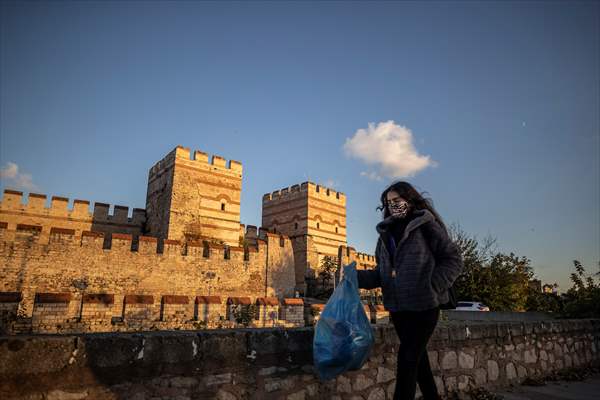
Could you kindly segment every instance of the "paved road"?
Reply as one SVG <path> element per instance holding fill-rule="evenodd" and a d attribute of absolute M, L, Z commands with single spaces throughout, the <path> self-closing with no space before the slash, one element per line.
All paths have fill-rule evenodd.
<path fill-rule="evenodd" d="M 600 399 L 600 375 L 595 375 L 582 381 L 567 382 L 563 381 L 553 382 L 547 382 L 545 386 L 520 386 L 513 389 L 495 393 L 502 395 L 505 400 L 596 400 Z"/>

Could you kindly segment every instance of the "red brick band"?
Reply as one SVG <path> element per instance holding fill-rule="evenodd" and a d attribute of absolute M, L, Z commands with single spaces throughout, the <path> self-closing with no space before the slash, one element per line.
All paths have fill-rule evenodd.
<path fill-rule="evenodd" d="M 189 304 L 189 299 L 187 296 L 175 295 L 166 295 L 162 296 L 162 303 L 165 304 Z"/>
<path fill-rule="evenodd" d="M 50 234 L 58 234 L 75 235 L 75 230 L 73 229 L 71 229 L 54 227 L 50 229 Z"/>
<path fill-rule="evenodd" d="M 82 236 L 91 237 L 104 237 L 105 234 L 103 232 L 91 231 L 83 231 L 82 234 Z"/>
<path fill-rule="evenodd" d="M 127 304 L 152 304 L 154 303 L 153 296 L 151 295 L 128 295 L 124 296 L 124 303 Z"/>
<path fill-rule="evenodd" d="M 303 299 L 299 298 L 287 298 L 283 300 L 284 305 L 304 305 L 304 303 Z"/>
<path fill-rule="evenodd" d="M 17 226 L 17 230 L 20 231 L 32 231 L 41 232 L 42 230 L 42 226 L 34 225 L 22 224 L 18 224 Z"/>
<path fill-rule="evenodd" d="M 257 298 L 256 303 L 257 304 L 261 305 L 265 305 L 274 306 L 279 305 L 279 300 L 275 297 L 260 297 L 262 298 Z"/>
<path fill-rule="evenodd" d="M 221 298 L 218 296 L 196 296 L 195 303 L 198 304 L 221 304 Z"/>
<path fill-rule="evenodd" d="M 17 303 L 21 301 L 22 299 L 22 293 L 20 292 L 0 292 L 0 303 Z"/>
<path fill-rule="evenodd" d="M 69 303 L 71 299 L 71 293 L 36 293 L 35 298 L 35 303 Z"/>
<path fill-rule="evenodd" d="M 228 306 L 229 305 L 233 304 L 234 305 L 250 305 L 251 303 L 251 299 L 248 297 L 229 297 L 227 301 Z"/>
<path fill-rule="evenodd" d="M 99 293 L 97 294 L 84 294 L 83 299 L 83 303 L 88 304 L 103 304 L 107 305 L 114 304 L 114 295 L 112 294 L 105 294 Z"/>

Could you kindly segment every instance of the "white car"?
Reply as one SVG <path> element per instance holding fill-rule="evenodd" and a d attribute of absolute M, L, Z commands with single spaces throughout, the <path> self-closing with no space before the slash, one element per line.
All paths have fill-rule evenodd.
<path fill-rule="evenodd" d="M 490 311 L 489 307 L 480 302 L 464 301 L 459 301 L 457 304 L 456 310 L 459 311 Z"/>

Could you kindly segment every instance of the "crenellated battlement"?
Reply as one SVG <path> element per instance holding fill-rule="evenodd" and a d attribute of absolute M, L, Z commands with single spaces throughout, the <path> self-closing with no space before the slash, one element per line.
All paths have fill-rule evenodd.
<path fill-rule="evenodd" d="M 219 171 L 233 172 L 241 176 L 243 169 L 242 163 L 235 160 L 228 160 L 218 155 L 209 156 L 208 153 L 199 150 L 191 151 L 189 147 L 178 146 L 149 169 L 149 180 L 153 178 L 155 175 L 160 174 L 174 165 L 177 161 L 184 161 L 189 166 Z"/>
<path fill-rule="evenodd" d="M 5 224 L 0 224 L 0 242 L 11 243 L 18 247 L 20 243 L 31 245 L 48 245 L 44 248 L 50 253 L 57 250 L 68 250 L 78 247 L 85 251 L 90 250 L 100 252 L 105 255 L 115 252 L 122 256 L 124 252 L 148 256 L 179 256 L 183 259 L 198 257 L 208 260 L 224 260 L 234 265 L 244 262 L 257 262 L 259 253 L 266 253 L 267 237 L 275 237 L 289 242 L 289 238 L 282 235 L 264 234 L 262 238 L 243 247 L 237 246 L 230 246 L 206 240 L 201 240 L 184 243 L 173 240 L 164 240 L 147 236 L 134 236 L 130 234 L 89 231 L 83 231 L 78 235 L 75 230 L 55 227 L 50 228 L 48 241 L 43 240 L 40 236 L 41 226 L 21 224 L 16 230 L 9 230 Z"/>
<path fill-rule="evenodd" d="M 131 217 L 129 217 L 129 207 L 118 205 L 113 206 L 113 212 L 109 214 L 110 204 L 95 202 L 91 213 L 90 210 L 90 201 L 77 199 L 73 200 L 73 207 L 69 209 L 69 199 L 61 196 L 51 196 L 50 206 L 46 207 L 48 196 L 44 194 L 29 193 L 27 202 L 24 202 L 24 192 L 6 189 L 0 204 L 0 220 L 7 222 L 12 219 L 14 223 L 18 223 L 19 217 L 28 218 L 52 218 L 61 217 L 82 222 L 99 223 L 106 222 L 141 226 L 145 220 L 145 209 L 133 208 Z"/>
<path fill-rule="evenodd" d="M 315 183 L 308 181 L 300 184 L 297 184 L 278 190 L 263 195 L 263 206 L 274 201 L 281 201 L 289 198 L 299 193 L 305 193 L 309 196 L 345 205 L 346 198 L 345 194 Z"/>

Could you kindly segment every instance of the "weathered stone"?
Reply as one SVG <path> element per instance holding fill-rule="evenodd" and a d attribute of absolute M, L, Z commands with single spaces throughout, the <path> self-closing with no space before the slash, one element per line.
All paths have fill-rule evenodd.
<path fill-rule="evenodd" d="M 209 375 L 205 377 L 204 376 L 203 383 L 207 386 L 211 386 L 223 384 L 228 383 L 230 383 L 232 378 L 232 374 L 230 373 L 224 373 L 226 374 Z"/>
<path fill-rule="evenodd" d="M 547 361 L 548 359 L 548 354 L 545 352 L 547 351 L 541 350 L 539 354 L 540 361 L 541 360 Z"/>
<path fill-rule="evenodd" d="M 563 352 L 561 346 L 556 346 L 554 350 L 556 357 L 561 358 L 563 356 Z"/>
<path fill-rule="evenodd" d="M 526 350 L 524 353 L 524 359 L 525 363 L 533 363 L 537 362 L 537 357 L 535 349 L 529 349 L 531 350 Z"/>
<path fill-rule="evenodd" d="M 54 390 L 49 392 L 47 396 L 47 400 L 76 400 L 85 399 L 88 395 L 88 391 L 80 392 L 68 392 L 60 390 Z"/>
<path fill-rule="evenodd" d="M 170 383 L 172 387 L 190 388 L 198 384 L 198 380 L 196 378 L 190 377 L 176 377 L 170 379 Z"/>
<path fill-rule="evenodd" d="M 506 366 L 506 376 L 508 380 L 511 380 L 516 378 L 517 376 L 516 370 L 514 364 L 512 363 L 508 363 Z"/>
<path fill-rule="evenodd" d="M 221 389 L 217 392 L 216 397 L 216 399 L 219 400 L 237 400 L 236 396 L 233 394 L 229 392 L 222 389 Z"/>
<path fill-rule="evenodd" d="M 456 391 L 457 387 L 457 381 L 456 377 L 445 377 L 444 379 L 445 383 L 445 387 L 448 392 L 455 391 Z"/>
<path fill-rule="evenodd" d="M 498 379 L 499 375 L 499 368 L 497 362 L 493 360 L 488 360 L 487 363 L 488 372 L 488 376 L 490 381 L 495 381 Z"/>
<path fill-rule="evenodd" d="M 301 391 L 291 394 L 287 396 L 286 400 L 305 400 L 306 396 L 306 390 L 301 390 Z"/>
<path fill-rule="evenodd" d="M 431 368 L 433 371 L 438 370 L 439 370 L 438 353 L 437 351 L 428 351 L 428 360 L 429 358 Z"/>
<path fill-rule="evenodd" d="M 465 391 L 470 385 L 470 377 L 466 375 L 460 375 L 458 378 L 458 389 L 461 391 Z"/>
<path fill-rule="evenodd" d="M 486 382 L 487 378 L 487 374 L 486 370 L 482 368 L 479 368 L 474 370 L 474 377 L 476 386 L 483 386 Z"/>
<path fill-rule="evenodd" d="M 569 368 L 573 366 L 572 359 L 570 355 L 565 355 L 564 358 L 564 362 L 566 367 Z"/>
<path fill-rule="evenodd" d="M 518 366 L 517 367 L 517 374 L 519 378 L 523 378 L 527 376 L 527 372 L 526 368 L 520 365 Z"/>
<path fill-rule="evenodd" d="M 474 366 L 474 357 L 470 354 L 461 351 L 459 354 L 458 360 L 460 368 L 468 369 L 472 369 Z"/>
<path fill-rule="evenodd" d="M 258 375 L 261 376 L 266 376 L 271 375 L 277 372 L 277 367 L 274 366 L 272 367 L 261 368 L 258 372 Z"/>
<path fill-rule="evenodd" d="M 434 376 L 434 379 L 436 386 L 438 394 L 443 395 L 441 396 L 445 395 L 446 391 L 445 390 L 445 385 L 443 380 L 442 377 L 438 376 Z"/>
<path fill-rule="evenodd" d="M 387 382 L 395 378 L 395 372 L 389 369 L 382 367 L 378 367 L 376 379 L 377 383 L 382 383 Z"/>
<path fill-rule="evenodd" d="M 449 351 L 443 354 L 442 358 L 441 365 L 443 369 L 452 369 L 457 367 L 457 359 L 456 352 L 453 351 Z"/>
<path fill-rule="evenodd" d="M 342 393 L 351 393 L 352 391 L 352 384 L 350 380 L 346 377 L 342 375 L 341 375 L 337 377 L 337 392 Z"/>
<path fill-rule="evenodd" d="M 314 383 L 309 385 L 305 388 L 309 397 L 313 397 L 317 395 L 318 391 L 318 385 Z"/>
<path fill-rule="evenodd" d="M 395 390 L 396 383 L 394 382 L 390 384 L 387 387 L 386 391 L 388 399 L 393 399 L 394 394 Z"/>
<path fill-rule="evenodd" d="M 368 396 L 367 400 L 385 400 L 386 395 L 384 389 L 380 387 L 374 388 L 376 389 L 371 390 Z"/>
<path fill-rule="evenodd" d="M 361 391 L 373 385 L 374 383 L 375 382 L 371 379 L 362 374 L 361 374 L 357 376 L 356 377 L 353 386 L 354 391 Z"/>

